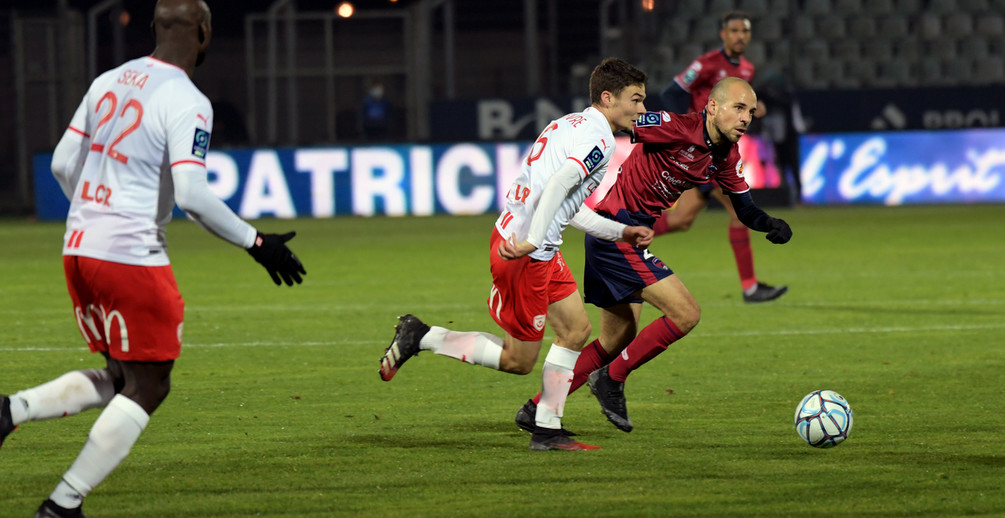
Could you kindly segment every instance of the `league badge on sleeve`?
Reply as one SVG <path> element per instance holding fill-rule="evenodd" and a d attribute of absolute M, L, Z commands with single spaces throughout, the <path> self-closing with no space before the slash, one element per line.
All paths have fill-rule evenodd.
<path fill-rule="evenodd" d="M 599 146 L 595 146 L 585 158 L 584 157 L 583 163 L 588 171 L 592 172 L 598 166 L 601 164 L 604 158 L 604 155 Z"/>
<path fill-rule="evenodd" d="M 661 122 L 661 117 L 659 112 L 647 112 L 639 116 L 636 122 L 636 127 L 660 126 Z"/>
<path fill-rule="evenodd" d="M 193 143 L 192 152 L 191 154 L 199 158 L 205 158 L 208 151 L 210 140 L 210 132 L 204 130 L 196 127 Z"/>

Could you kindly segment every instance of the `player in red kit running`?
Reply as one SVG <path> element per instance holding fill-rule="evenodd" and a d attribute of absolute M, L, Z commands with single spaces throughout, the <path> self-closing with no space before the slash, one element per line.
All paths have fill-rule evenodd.
<path fill-rule="evenodd" d="M 726 14 L 722 19 L 720 35 L 724 47 L 704 54 L 695 60 L 661 93 L 662 109 L 676 113 L 688 113 L 699 112 L 704 109 L 710 91 L 715 84 L 724 77 L 739 77 L 751 83 L 756 69 L 743 55 L 751 39 L 751 23 L 748 15 L 737 10 Z M 727 198 L 721 189 L 710 184 L 684 194 L 671 210 L 664 213 L 654 226 L 656 236 L 671 232 L 685 231 L 690 227 L 699 212 L 706 207 L 710 196 L 714 196 L 726 208 L 730 215 L 728 234 L 739 274 L 744 301 L 750 303 L 762 302 L 775 299 L 786 293 L 787 286 L 772 286 L 758 281 L 755 271 L 749 230 L 738 218 Z M 767 113 L 764 103 L 759 101 L 755 117 L 762 117 Z"/>
<path fill-rule="evenodd" d="M 64 271 L 78 326 L 92 351 L 104 355 L 106 368 L 70 371 L 52 381 L 0 398 L 0 445 L 20 423 L 73 415 L 92 408 L 102 408 L 80 453 L 51 494 L 36 511 L 36 518 L 82 517 L 82 500 L 122 462 L 170 390 L 172 365 L 180 353 L 184 305 L 168 259 L 165 232 L 175 203 L 211 233 L 246 250 L 264 266 L 276 284 L 301 282 L 305 269 L 285 244 L 294 234 L 263 234 L 237 216 L 209 190 L 205 163 L 212 129 L 213 107 L 189 78 L 208 48 L 212 32 L 208 4 L 198 0 L 158 0 L 152 25 L 157 45 L 151 56 L 131 60 L 95 79 L 54 151 L 51 169 L 70 202 L 63 251 Z"/>
<path fill-rule="evenodd" d="M 725 78 L 713 88 L 704 112 L 679 115 L 666 112 L 647 112 L 636 123 L 633 137 L 636 144 L 606 196 L 594 206 L 598 214 L 627 225 L 652 225 L 663 211 L 687 192 L 702 184 L 715 183 L 725 191 L 741 221 L 750 228 L 767 234 L 767 239 L 774 243 L 786 243 L 792 234 L 787 222 L 768 215 L 754 204 L 743 176 L 737 142 L 750 124 L 756 104 L 756 96 L 748 83 L 738 78 Z M 628 416 L 623 388 L 629 374 L 682 338 L 699 322 L 700 306 L 675 273 L 659 258 L 646 249 L 626 247 L 623 243 L 604 242 L 587 235 L 584 286 L 586 301 L 599 307 L 601 315 L 601 336 L 582 350 L 576 365 L 570 392 L 588 381 L 606 416 L 622 431 L 631 431 L 633 426 Z M 639 331 L 638 326 L 643 300 L 658 308 L 664 315 Z M 521 428 L 528 429 L 528 415 L 538 405 L 535 397 L 517 412 L 516 421 Z"/>
<path fill-rule="evenodd" d="M 424 350 L 504 372 L 527 374 L 533 370 L 542 344 L 546 322 L 552 326 L 556 339 L 546 356 L 542 370 L 542 394 L 534 414 L 530 416 L 531 450 L 581 450 L 598 448 L 572 439 L 560 422 L 579 353 L 591 333 L 591 325 L 576 284 L 559 251 L 564 229 L 571 224 L 603 241 L 618 241 L 630 248 L 647 246 L 652 238 L 651 227 L 626 224 L 599 216 L 582 204 L 601 182 L 615 148 L 614 132 L 630 129 L 636 118 L 644 112 L 646 74 L 621 59 L 608 58 L 595 68 L 590 79 L 591 107 L 580 113 L 573 113 L 551 122 L 534 143 L 507 195 L 505 209 L 494 225 L 488 253 L 493 283 L 488 301 L 491 316 L 505 332 L 503 340 L 490 333 L 453 331 L 439 326 L 428 326 L 411 314 L 400 317 L 394 338 L 381 359 L 380 378 L 389 382 L 405 361 Z"/>

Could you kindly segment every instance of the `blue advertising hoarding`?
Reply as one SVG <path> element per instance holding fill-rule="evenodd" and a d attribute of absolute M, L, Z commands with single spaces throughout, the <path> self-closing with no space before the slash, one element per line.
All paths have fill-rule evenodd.
<path fill-rule="evenodd" d="M 318 148 L 245 149 L 210 151 L 206 159 L 209 188 L 243 219 L 276 218 L 390 215 L 479 214 L 498 212 L 532 142 L 521 142 L 397 145 Z M 51 154 L 37 154 L 34 159 L 36 215 L 43 220 L 64 220 L 70 205 L 50 172 Z M 744 158 L 749 164 L 744 171 L 752 188 L 777 187 L 779 180 L 777 168 L 757 158 Z M 614 180 L 619 166 L 634 147 L 628 137 L 618 136 L 616 150 L 608 166 L 609 171 L 597 194 L 604 192 Z M 763 141 L 745 137 L 745 157 L 769 156 Z"/>
<path fill-rule="evenodd" d="M 1005 128 L 956 130 L 853 133 L 812 134 L 802 136 L 800 140 L 800 171 L 802 201 L 807 204 L 882 204 L 887 205 L 948 203 L 1005 202 Z"/>

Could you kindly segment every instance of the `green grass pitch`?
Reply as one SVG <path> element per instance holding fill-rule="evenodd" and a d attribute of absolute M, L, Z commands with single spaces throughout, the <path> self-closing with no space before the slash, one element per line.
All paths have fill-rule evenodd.
<path fill-rule="evenodd" d="M 172 392 L 123 464 L 86 499 L 84 511 L 98 517 L 395 516 L 926 516 L 1005 515 L 1005 412 L 1000 408 L 1005 392 L 1005 205 L 800 208 L 770 211 L 788 220 L 796 233 L 788 245 L 776 246 L 753 234 L 758 274 L 764 282 L 790 285 L 789 294 L 771 304 L 743 304 L 722 211 L 707 212 L 688 233 L 659 237 L 651 248 L 675 270 L 703 306 L 702 322 L 692 333 L 631 376 L 626 391 L 635 431 L 625 435 L 607 422 L 587 389 L 571 394 L 563 423 L 602 450 L 581 452 L 530 452 L 527 435 L 512 424 L 515 411 L 540 388 L 540 367 L 523 378 L 424 353 L 412 361 L 388 384 L 378 379 L 378 359 L 392 336 L 396 316 L 410 311 L 433 324 L 498 333 L 484 306 L 490 286 L 486 253 L 493 216 L 256 221 L 263 231 L 298 231 L 291 245 L 309 270 L 303 286 L 276 288 L 252 258 L 184 220 L 168 226 L 172 264 L 187 306 L 183 351 L 174 371 Z M 63 224 L 2 220 L 0 224 L 0 393 L 10 393 L 54 378 L 68 370 L 103 366 L 101 358 L 87 352 L 71 314 L 59 257 Z M 23 424 L 0 449 L 0 516 L 28 516 L 49 493 L 76 456 L 98 411 L 63 419 Z M 794 407 L 807 392 L 825 387 L 849 399 L 856 418 L 850 438 L 835 449 L 819 450 L 802 443 L 792 427 Z M 582 271 L 582 235 L 570 228 L 562 252 L 579 279 Z M 647 307 L 643 324 L 658 316 Z"/>

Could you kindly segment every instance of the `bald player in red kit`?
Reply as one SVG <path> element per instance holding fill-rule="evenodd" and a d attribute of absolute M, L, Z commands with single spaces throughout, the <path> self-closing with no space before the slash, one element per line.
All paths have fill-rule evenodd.
<path fill-rule="evenodd" d="M 635 124 L 633 139 L 637 144 L 623 165 L 612 188 L 595 207 L 597 214 L 627 225 L 652 225 L 666 208 L 674 204 L 682 194 L 701 185 L 714 183 L 726 192 L 739 218 L 747 227 L 765 234 L 772 243 L 786 243 L 793 233 L 786 222 L 768 215 L 754 204 L 744 177 L 737 142 L 749 125 L 756 107 L 756 94 L 745 80 L 730 77 L 722 80 L 713 88 L 704 112 L 679 115 L 666 112 L 646 112 Z M 584 279 L 585 301 L 600 307 L 601 336 L 582 350 L 575 367 L 570 393 L 583 384 L 587 379 L 607 418 L 620 429 L 627 432 L 634 428 L 625 409 L 624 382 L 629 374 L 682 338 L 697 325 L 700 317 L 700 306 L 678 277 L 663 261 L 648 250 L 600 240 L 587 236 Z M 528 401 L 517 413 L 516 423 L 525 430 L 532 427 L 536 398 Z M 661 311 L 663 315 L 639 331 L 639 320 L 643 300 Z"/>
<path fill-rule="evenodd" d="M 738 77 L 750 83 L 754 78 L 755 66 L 743 56 L 751 39 L 751 23 L 749 15 L 740 11 L 731 11 L 722 17 L 720 35 L 722 47 L 698 57 L 667 86 L 660 95 L 663 110 L 675 113 L 699 113 L 704 109 L 712 87 L 724 77 Z M 773 300 L 787 293 L 787 286 L 773 286 L 759 281 L 756 274 L 749 230 L 736 216 L 726 195 L 714 185 L 710 184 L 684 194 L 671 210 L 664 213 L 654 225 L 655 235 L 688 230 L 696 217 L 707 205 L 710 197 L 714 196 L 729 212 L 728 235 L 738 272 L 744 301 L 748 303 L 757 303 Z M 763 117 L 767 111 L 764 103 L 759 101 L 754 116 Z"/>

